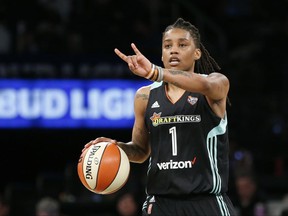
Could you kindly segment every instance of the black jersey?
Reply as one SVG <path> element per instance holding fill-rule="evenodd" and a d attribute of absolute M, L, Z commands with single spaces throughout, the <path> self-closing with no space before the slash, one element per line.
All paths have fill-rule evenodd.
<path fill-rule="evenodd" d="M 229 163 L 228 154 L 229 148 L 228 144 L 227 117 L 221 118 L 217 116 L 211 109 L 205 97 L 201 94 L 186 91 L 178 101 L 173 104 L 166 95 L 165 86 L 164 82 L 156 83 L 151 84 L 150 94 L 145 117 L 145 122 L 150 134 L 151 155 L 148 168 L 147 177 L 147 193 L 153 195 L 169 195 L 173 196 L 211 193 L 216 194 L 222 193 L 227 191 L 228 183 L 228 167 Z"/>

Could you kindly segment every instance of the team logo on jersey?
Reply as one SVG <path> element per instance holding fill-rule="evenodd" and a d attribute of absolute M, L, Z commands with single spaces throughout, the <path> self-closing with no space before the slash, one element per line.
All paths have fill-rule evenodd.
<path fill-rule="evenodd" d="M 157 163 L 158 169 L 160 170 L 177 169 L 185 169 L 192 168 L 194 164 L 195 165 L 197 159 L 198 158 L 194 157 L 193 160 L 183 161 L 175 161 L 171 160 L 166 162 Z"/>
<path fill-rule="evenodd" d="M 187 100 L 191 105 L 195 105 L 197 103 L 198 99 L 197 97 L 193 97 L 189 95 L 187 99 Z"/>
<path fill-rule="evenodd" d="M 199 115 L 181 115 L 169 116 L 161 117 L 162 112 L 158 113 L 154 112 L 152 116 L 150 118 L 154 127 L 157 127 L 158 125 L 167 124 L 184 123 L 189 123 L 193 122 L 198 123 L 196 122 L 201 122 L 201 116 Z"/>
<path fill-rule="evenodd" d="M 160 106 L 158 102 L 159 101 L 155 101 L 152 105 L 151 108 L 159 108 Z"/>

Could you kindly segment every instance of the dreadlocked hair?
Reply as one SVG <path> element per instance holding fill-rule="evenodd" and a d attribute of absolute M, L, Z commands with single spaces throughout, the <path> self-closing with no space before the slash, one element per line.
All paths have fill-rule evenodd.
<path fill-rule="evenodd" d="M 183 18 L 178 18 L 174 24 L 167 26 L 167 27 L 164 32 L 163 35 L 168 31 L 174 28 L 179 28 L 188 31 L 192 37 L 194 41 L 196 47 L 200 49 L 202 54 L 200 59 L 196 61 L 195 65 L 198 72 L 199 73 L 208 74 L 213 72 L 220 71 L 221 69 L 217 62 L 212 58 L 210 54 L 201 42 L 201 39 L 199 31 L 196 27 L 189 22 L 184 20 Z"/>

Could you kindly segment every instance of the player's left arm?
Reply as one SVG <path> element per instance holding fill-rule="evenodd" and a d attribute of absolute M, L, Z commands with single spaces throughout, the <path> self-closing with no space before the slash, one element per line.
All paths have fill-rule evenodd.
<path fill-rule="evenodd" d="M 212 73 L 208 75 L 203 75 L 184 71 L 169 69 L 163 69 L 164 73 L 164 81 L 171 83 L 181 88 L 191 92 L 198 92 L 204 95 L 211 100 L 218 101 L 226 98 L 228 93 L 230 84 L 228 78 L 224 75 L 220 73 L 216 72 Z"/>
<path fill-rule="evenodd" d="M 162 79 L 166 82 L 171 83 L 185 90 L 192 92 L 197 92 L 205 95 L 207 99 L 209 104 L 214 112 L 220 117 L 224 117 L 226 108 L 226 102 L 230 84 L 228 78 L 224 75 L 220 73 L 216 72 L 210 74 L 206 76 L 192 72 L 178 70 L 172 69 L 168 69 L 162 68 L 161 75 Z M 117 49 L 115 49 L 115 53 L 123 60 L 128 64 L 130 70 L 136 75 L 146 78 L 151 78 L 150 74 L 154 72 L 153 67 L 151 62 L 140 52 L 136 46 L 132 42 L 131 46 L 135 53 L 135 55 L 126 55 Z M 158 69 L 158 76 L 160 76 L 160 72 Z"/>
<path fill-rule="evenodd" d="M 207 76 L 203 76 L 203 75 L 186 71 L 177 70 L 173 69 L 168 69 L 162 68 L 163 74 L 163 80 L 167 82 L 171 83 L 179 87 L 188 91 L 201 93 L 213 101 L 218 101 L 225 98 L 227 96 L 229 88 L 229 81 L 226 76 L 220 73 L 216 72 L 212 73 Z M 132 43 L 131 46 L 135 54 L 133 55 L 126 55 L 117 49 L 115 49 L 115 53 L 124 61 L 128 64 L 129 69 L 136 75 L 146 78 L 150 76 L 153 67 L 151 62 L 139 51 L 135 44 Z"/>
<path fill-rule="evenodd" d="M 230 84 L 229 80 L 223 73 L 214 72 L 208 75 L 203 75 L 179 70 L 167 69 L 163 69 L 164 73 L 164 81 L 171 83 L 181 88 L 191 92 L 198 92 L 206 96 L 208 102 L 213 111 L 220 117 L 223 118 L 225 114 L 227 97 L 229 92 Z"/>

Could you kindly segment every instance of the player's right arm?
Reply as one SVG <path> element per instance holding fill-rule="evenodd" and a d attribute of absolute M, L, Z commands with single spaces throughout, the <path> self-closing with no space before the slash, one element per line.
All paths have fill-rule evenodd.
<path fill-rule="evenodd" d="M 150 153 L 149 135 L 147 129 L 145 125 L 145 114 L 149 96 L 150 90 L 150 86 L 145 86 L 138 89 L 134 97 L 134 111 L 135 119 L 133 128 L 132 133 L 132 139 L 130 142 L 126 143 L 109 138 L 105 137 L 99 137 L 87 143 L 82 150 L 83 151 L 90 146 L 98 143 L 104 141 L 112 142 L 120 146 L 124 150 L 128 157 L 131 162 L 138 163 L 142 163 L 149 157 Z"/>
<path fill-rule="evenodd" d="M 124 150 L 128 157 L 131 162 L 139 163 L 143 163 L 149 157 L 150 153 L 149 134 L 146 127 L 145 122 L 145 114 L 149 96 L 150 88 L 149 86 L 145 86 L 137 90 L 137 91 L 134 98 L 134 107 L 135 119 L 133 128 L 132 133 L 132 138 L 131 142 L 125 143 L 121 142 L 117 142 L 118 145 Z"/>

